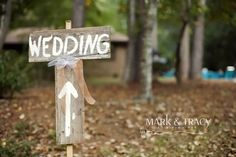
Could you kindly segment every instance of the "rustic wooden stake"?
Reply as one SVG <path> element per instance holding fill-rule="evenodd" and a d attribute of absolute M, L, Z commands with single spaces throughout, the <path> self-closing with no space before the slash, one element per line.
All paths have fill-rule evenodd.
<path fill-rule="evenodd" d="M 67 144 L 67 157 L 73 157 L 73 144 Z M 65 70 L 64 73 L 65 71 L 64 75 L 69 75 L 70 77 L 74 75 L 75 74 L 71 71 L 73 70 L 71 70 L 66 67 L 63 69 Z M 72 25 L 70 20 L 68 20 L 67 22 L 66 20 L 65 27 L 67 29 L 71 29 L 71 25 Z M 60 75 L 55 77 L 57 77 L 57 79 L 60 79 L 60 77 L 63 72 L 59 70 L 56 68 L 56 73 Z M 79 132 L 80 135 L 83 136 L 83 132 Z M 82 97 L 79 91 L 79 95 L 80 99 Z M 83 100 L 82 103 L 84 103 Z M 81 117 L 82 119 L 84 118 L 82 117 Z"/>
<path fill-rule="evenodd" d="M 73 144 L 69 145 L 71 144 L 67 145 L 67 157 L 73 157 Z M 65 26 L 66 29 L 71 29 L 71 21 L 66 21 Z"/>
<path fill-rule="evenodd" d="M 73 145 L 67 145 L 67 157 L 73 157 Z"/>

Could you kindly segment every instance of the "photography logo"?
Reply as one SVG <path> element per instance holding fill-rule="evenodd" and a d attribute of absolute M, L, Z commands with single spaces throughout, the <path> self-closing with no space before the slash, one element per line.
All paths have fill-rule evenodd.
<path fill-rule="evenodd" d="M 211 119 L 207 118 L 202 118 L 178 117 L 172 117 L 168 115 L 163 115 L 165 116 L 160 116 L 152 118 L 146 118 L 144 124 L 144 128 L 141 128 L 140 131 L 141 137 L 145 138 L 148 137 L 155 135 L 166 134 L 180 133 L 195 134 L 202 134 L 206 133 L 207 129 L 210 125 L 211 121 Z"/>

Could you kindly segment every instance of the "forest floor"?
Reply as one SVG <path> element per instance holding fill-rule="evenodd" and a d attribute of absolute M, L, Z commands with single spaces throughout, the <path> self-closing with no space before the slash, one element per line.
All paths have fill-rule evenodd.
<path fill-rule="evenodd" d="M 111 85 L 91 86 L 89 89 L 97 101 L 95 105 L 85 105 L 85 139 L 83 143 L 74 146 L 75 157 L 82 153 L 84 157 L 150 157 L 168 156 L 166 157 L 181 156 L 206 156 L 219 157 L 224 156 L 232 157 L 236 155 L 236 84 L 222 81 L 205 81 L 203 82 L 179 86 L 172 82 L 158 83 L 154 83 L 154 100 L 152 104 L 145 102 L 134 100 L 138 90 L 135 86 L 131 87 L 126 87 L 119 85 Z M 11 156 L 25 157 L 30 156 L 40 156 L 44 157 L 65 156 L 65 146 L 56 145 L 55 130 L 54 86 L 43 86 L 26 89 L 19 93 L 15 94 L 14 98 L 10 100 L 4 99 L 0 100 L 0 157 Z M 176 126 L 171 122 L 171 126 L 167 123 L 156 124 L 150 127 L 146 120 L 157 119 L 166 119 L 167 117 L 171 119 L 192 119 L 191 123 L 184 125 L 180 124 Z M 208 127 L 206 124 L 206 119 L 210 121 Z"/>

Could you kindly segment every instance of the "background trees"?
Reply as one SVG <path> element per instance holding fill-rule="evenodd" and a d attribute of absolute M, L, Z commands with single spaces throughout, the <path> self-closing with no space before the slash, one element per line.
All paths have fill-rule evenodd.
<path fill-rule="evenodd" d="M 205 53 L 203 61 L 203 65 L 209 69 L 214 70 L 225 70 L 228 65 L 235 65 L 236 60 L 235 45 L 232 39 L 235 39 L 236 31 L 236 15 L 235 10 L 236 8 L 235 1 L 230 0 L 220 1 L 208 0 L 206 4 L 207 4 L 207 9 L 205 21 L 206 28 L 205 29 L 205 38 L 204 43 Z"/>
<path fill-rule="evenodd" d="M 157 2 L 140 0 L 118 0 L 111 3 L 104 0 L 49 0 L 36 1 L 24 0 L 6 0 L 1 2 L 2 9 L 1 13 L 2 17 L 1 41 L 3 41 L 8 23 L 10 16 L 5 16 L 12 14 L 10 25 L 10 29 L 22 27 L 47 27 L 64 28 L 64 21 L 71 18 L 79 20 L 73 20 L 76 27 L 81 26 L 82 22 L 86 26 L 111 25 L 115 31 L 128 34 L 130 40 L 127 57 L 127 63 L 124 80 L 129 83 L 135 82 L 141 84 L 144 90 L 144 81 L 152 73 L 151 66 L 149 66 L 149 75 L 144 75 L 151 60 L 146 58 L 144 54 L 149 51 L 147 47 L 152 47 L 152 52 L 157 52 L 163 57 L 167 58 L 167 64 L 157 66 L 160 73 L 175 67 L 178 82 L 185 82 L 190 78 L 195 80 L 200 78 L 202 66 L 214 70 L 225 69 L 227 65 L 235 65 L 235 45 L 233 41 L 235 32 L 235 2 L 231 0 L 219 1 L 207 0 L 158 0 Z M 158 14 L 149 16 L 150 10 L 155 10 L 159 10 Z M 6 9 L 9 3 L 12 2 L 12 9 Z M 158 31 L 152 28 L 156 28 L 158 22 Z M 157 45 L 157 32 L 159 40 Z M 152 19 L 152 25 L 148 19 Z M 152 4 L 153 8 L 147 5 Z"/>
<path fill-rule="evenodd" d="M 153 67 L 152 69 L 153 63 L 153 52 L 158 50 L 157 49 L 157 0 L 148 0 L 150 1 L 138 0 L 139 1 L 130 0 L 127 5 L 129 9 L 128 14 L 128 27 L 129 41 L 127 61 L 127 66 L 125 72 L 124 78 L 127 83 L 141 83 L 141 96 L 147 99 L 151 99 L 152 95 L 152 84 L 153 76 L 152 78 Z"/>

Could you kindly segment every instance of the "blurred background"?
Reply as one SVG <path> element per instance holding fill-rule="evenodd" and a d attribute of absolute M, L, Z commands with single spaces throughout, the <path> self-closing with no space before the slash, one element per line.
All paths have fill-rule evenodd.
<path fill-rule="evenodd" d="M 71 20 L 74 28 L 80 27 L 101 26 L 108 25 L 112 27 L 111 44 L 111 58 L 104 60 L 84 60 L 84 66 L 85 78 L 91 93 L 97 101 L 97 106 L 86 106 L 85 142 L 76 146 L 77 154 L 88 156 L 174 156 L 216 156 L 236 156 L 236 139 L 235 120 L 236 106 L 235 102 L 236 82 L 236 74 L 235 70 L 236 62 L 236 2 L 232 0 L 116 0 L 112 1 L 98 0 L 0 0 L 0 6 L 1 25 L 0 30 L 0 123 L 1 127 L 0 132 L 1 141 L 0 156 L 5 157 L 12 156 L 60 156 L 66 150 L 61 146 L 57 146 L 55 142 L 54 79 L 54 68 L 47 67 L 47 63 L 28 63 L 28 40 L 29 34 L 35 31 L 53 29 L 64 29 L 66 20 Z M 203 135 L 181 133 L 176 135 L 176 130 L 168 130 L 171 134 L 159 134 L 146 139 L 140 138 L 140 129 L 145 127 L 145 119 L 149 117 L 162 116 L 166 114 L 179 117 L 209 117 L 212 121 L 211 125 Z M 192 132 L 197 133 L 199 128 L 190 128 Z"/>

